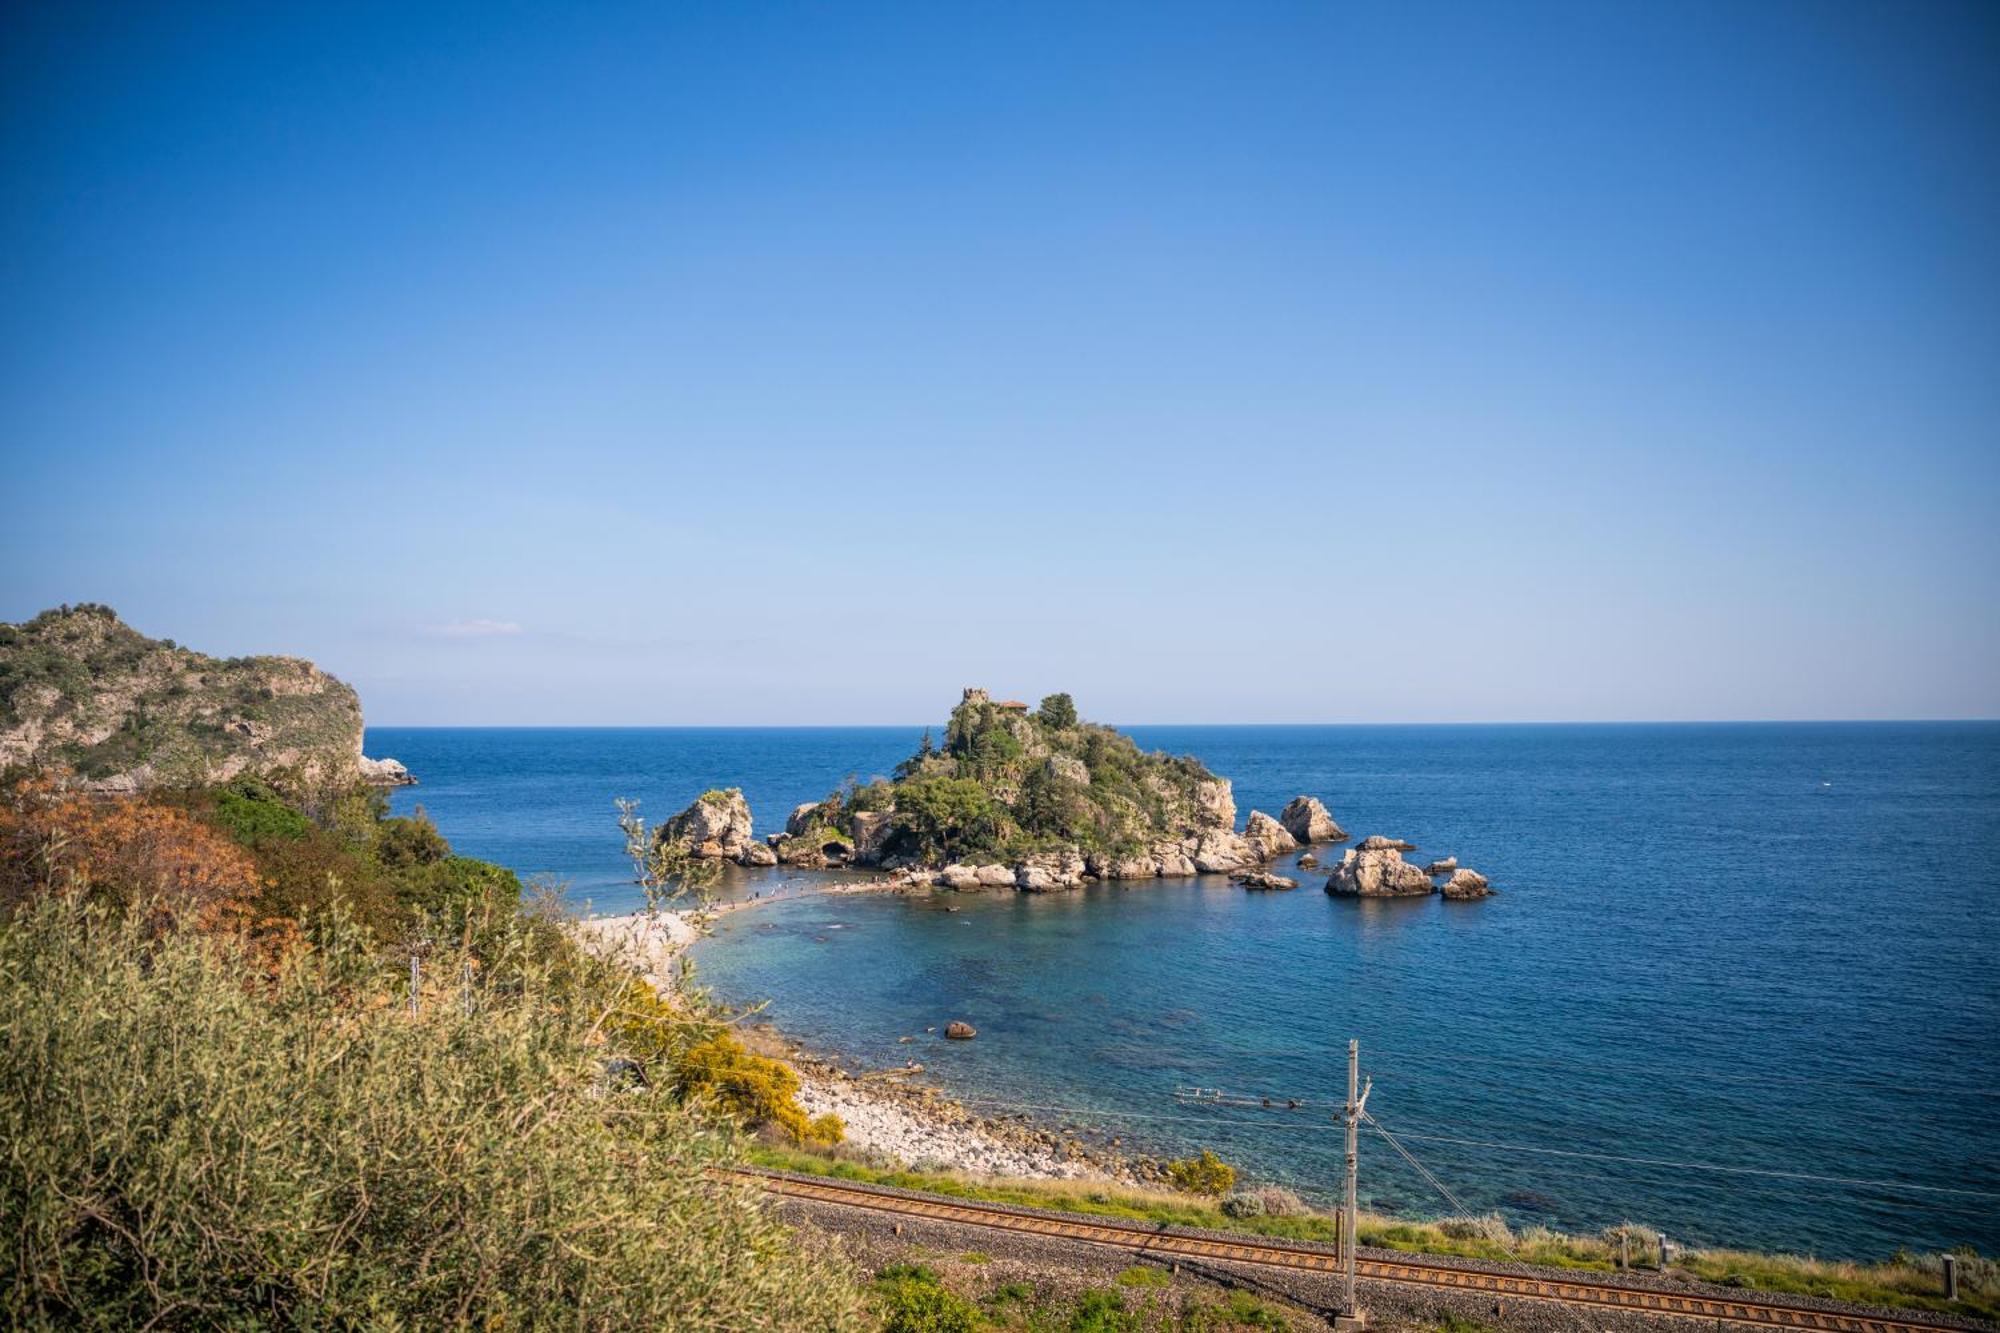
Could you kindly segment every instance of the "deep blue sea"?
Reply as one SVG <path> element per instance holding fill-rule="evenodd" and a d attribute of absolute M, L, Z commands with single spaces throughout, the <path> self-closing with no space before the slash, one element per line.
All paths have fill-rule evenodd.
<path fill-rule="evenodd" d="M 1376 1117 L 1467 1206 L 1571 1231 L 1641 1220 L 1681 1240 L 1863 1257 L 1967 1243 L 2000 1248 L 2000 723 L 1707 725 L 1131 727 L 1142 745 L 1193 754 L 1234 781 L 1241 815 L 1311 792 L 1355 835 L 1396 834 L 1489 874 L 1501 895 L 1480 903 L 1334 901 L 1309 873 L 1296 893 L 1247 893 L 1214 876 L 1046 895 L 803 898 L 731 915 L 698 953 L 703 982 L 733 1004 L 765 1000 L 778 1027 L 859 1067 L 917 1060 L 962 1100 L 1173 1152 L 1210 1145 L 1250 1174 L 1329 1199 L 1338 1179 L 1341 1140 L 1322 1104 L 1293 1111 L 1184 1105 L 1176 1089 L 1198 1086 L 1326 1104 L 1343 1094 L 1345 1041 L 1359 1038 Z M 369 729 L 368 753 L 401 758 L 423 782 L 394 796 L 399 811 L 421 803 L 460 851 L 563 880 L 602 911 L 636 906 L 612 802 L 628 795 L 662 819 L 711 785 L 744 787 L 762 834 L 849 774 L 882 774 L 915 745 L 921 727 L 878 729 Z M 1363 1196 L 1381 1210 L 1433 1217 L 1452 1209 L 1372 1131 L 1362 1139 Z M 771 893 L 790 873 L 733 871 L 726 893 Z M 957 1018 L 977 1025 L 977 1041 L 950 1044 L 929 1031 Z"/>

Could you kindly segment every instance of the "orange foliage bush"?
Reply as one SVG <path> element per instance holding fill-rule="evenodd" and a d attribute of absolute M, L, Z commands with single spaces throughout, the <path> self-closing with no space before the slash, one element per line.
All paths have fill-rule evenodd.
<path fill-rule="evenodd" d="M 130 907 L 142 904 L 174 921 L 206 930 L 245 925 L 249 904 L 260 888 L 258 869 L 252 856 L 218 831 L 182 810 L 134 797 L 98 797 L 66 789 L 59 777 L 43 775 L 15 781 L 0 802 L 0 906 L 11 908 L 40 890 L 77 886 Z"/>

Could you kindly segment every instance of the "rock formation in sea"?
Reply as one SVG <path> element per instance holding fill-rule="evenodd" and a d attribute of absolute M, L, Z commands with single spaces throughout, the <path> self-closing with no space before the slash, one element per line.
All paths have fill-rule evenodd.
<path fill-rule="evenodd" d="M 416 785 L 417 780 L 402 763 L 392 758 L 374 759 L 363 756 L 359 761 L 359 775 L 363 781 L 373 786 L 394 787 Z"/>
<path fill-rule="evenodd" d="M 1297 880 L 1267 870 L 1243 872 L 1231 877 L 1233 882 L 1247 889 L 1258 890 L 1289 890 L 1297 888 Z"/>
<path fill-rule="evenodd" d="M 1324 804 L 1317 798 L 1302 794 L 1294 798 L 1284 806 L 1278 817 L 1279 821 L 1297 842 L 1305 845 L 1345 841 L 1348 835 L 1333 818 Z"/>
<path fill-rule="evenodd" d="M 1253 810 L 1247 819 L 1243 837 L 1261 860 L 1268 861 L 1282 854 L 1298 850 L 1299 842 L 1279 821 L 1261 811 Z"/>
<path fill-rule="evenodd" d="M 1423 868 L 1403 861 L 1402 850 L 1410 845 L 1382 837 L 1371 837 L 1344 853 L 1342 860 L 1332 869 L 1325 891 L 1338 896 L 1385 897 L 1429 895 L 1436 887 Z"/>
<path fill-rule="evenodd" d="M 754 845 L 751 810 L 740 788 L 710 789 L 659 827 L 658 836 L 662 841 L 676 841 L 697 857 L 708 859 L 739 859 Z"/>
<path fill-rule="evenodd" d="M 1484 875 L 1468 868 L 1460 868 L 1453 871 L 1448 880 L 1438 888 L 1444 898 L 1455 900 L 1470 900 L 1490 896 L 1493 891 Z"/>

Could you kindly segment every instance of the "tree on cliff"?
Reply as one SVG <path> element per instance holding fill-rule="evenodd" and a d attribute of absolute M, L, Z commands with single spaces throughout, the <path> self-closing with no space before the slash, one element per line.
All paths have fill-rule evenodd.
<path fill-rule="evenodd" d="M 1038 721 L 1046 728 L 1052 730 L 1062 730 L 1077 726 L 1079 716 L 1071 695 L 1067 693 L 1052 693 L 1041 700 L 1036 716 Z"/>
<path fill-rule="evenodd" d="M 997 843 L 1004 835 L 1005 814 L 980 783 L 972 779 L 932 777 L 909 780 L 898 787 L 895 818 L 924 854 L 947 860 L 960 848 Z"/>

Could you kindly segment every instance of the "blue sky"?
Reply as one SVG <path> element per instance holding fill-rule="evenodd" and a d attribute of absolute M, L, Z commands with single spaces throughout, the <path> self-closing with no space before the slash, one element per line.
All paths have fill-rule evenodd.
<path fill-rule="evenodd" d="M 375 723 L 894 723 L 936 718 L 968 682 L 1030 697 L 1067 687 L 1089 714 L 1127 722 L 1997 716 L 2000 700 L 2000 12 L 1985 4 L 1726 4 L 325 5 L 8 6 L 0 17 L 1 620 L 64 601 L 105 600 L 142 629 L 215 652 L 293 651 L 353 681 Z"/>

